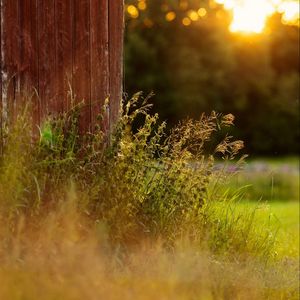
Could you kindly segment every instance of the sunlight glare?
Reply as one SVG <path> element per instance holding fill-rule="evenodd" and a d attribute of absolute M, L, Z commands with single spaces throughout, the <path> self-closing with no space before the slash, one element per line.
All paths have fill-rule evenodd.
<path fill-rule="evenodd" d="M 285 23 L 296 23 L 299 19 L 299 5 L 298 1 L 290 0 L 291 1 L 279 0 L 214 0 L 219 4 L 223 5 L 225 9 L 232 11 L 232 22 L 230 26 L 230 31 L 234 32 L 253 33 L 260 33 L 264 30 L 267 18 L 277 11 L 277 12 L 282 13 L 282 21 Z"/>
<path fill-rule="evenodd" d="M 268 16 L 275 12 L 274 8 L 271 4 L 266 1 L 256 0 L 249 1 L 241 1 L 239 5 L 235 5 L 233 8 L 233 19 L 229 29 L 233 32 L 258 33 L 262 32 L 265 26 L 266 20 Z"/>
<path fill-rule="evenodd" d="M 285 23 L 298 23 L 299 19 L 299 3 L 298 3 L 294 1 L 290 1 L 288 2 L 284 2 L 278 5 L 278 12 L 283 13 L 282 20 Z"/>

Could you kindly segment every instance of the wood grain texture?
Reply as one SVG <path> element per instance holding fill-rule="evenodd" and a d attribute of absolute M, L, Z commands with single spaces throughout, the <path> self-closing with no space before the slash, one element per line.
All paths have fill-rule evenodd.
<path fill-rule="evenodd" d="M 42 119 L 46 118 L 49 114 L 57 111 L 56 99 L 56 93 L 57 93 L 55 81 L 56 69 L 56 46 L 55 23 L 55 0 L 48 0 L 46 1 L 39 1 L 38 10 L 38 35 L 39 51 L 38 55 L 39 75 L 39 94 L 41 105 L 41 111 L 40 111 Z"/>
<path fill-rule="evenodd" d="M 105 100 L 109 94 L 109 52 L 108 45 L 109 41 L 108 26 L 108 0 L 91 0 L 91 9 L 90 13 L 91 27 L 91 45 L 90 43 L 91 51 L 91 100 L 91 120 L 94 125 L 97 121 L 97 117 L 102 111 Z M 109 112 L 107 111 L 102 124 L 105 131 L 108 129 Z"/>
<path fill-rule="evenodd" d="M 18 0 L 15 1 L 3 0 L 1 5 L 2 23 L 2 33 L 1 37 L 2 51 L 1 55 L 2 65 L 1 75 L 2 79 L 2 102 L 4 107 L 5 113 L 11 121 L 13 121 L 17 112 L 16 110 L 20 100 L 20 78 L 19 74 L 21 69 L 22 69 L 20 55 L 20 13 L 19 8 L 20 4 Z"/>
<path fill-rule="evenodd" d="M 124 22 L 123 18 L 124 14 L 124 5 L 123 0 L 110 0 L 109 3 L 109 56 L 110 90 L 110 124 L 114 125 L 119 116 L 120 102 L 122 98 L 122 89 L 123 67 L 123 38 Z"/>
<path fill-rule="evenodd" d="M 110 122 L 115 122 L 119 112 L 119 104 L 122 93 L 122 63 L 123 41 L 123 0 L 0 0 L 0 15 L 1 65 L 0 88 L 0 106 L 1 110 L 0 125 L 6 120 L 13 120 L 17 108 L 22 106 L 25 100 L 31 100 L 33 104 L 33 123 L 38 126 L 49 114 L 53 115 L 71 108 L 71 93 L 77 103 L 84 101 L 84 106 L 81 116 L 81 125 L 82 131 L 92 130 L 102 109 L 106 98 L 110 97 L 110 107 L 105 116 L 104 129 L 111 128 Z"/>
<path fill-rule="evenodd" d="M 71 107 L 71 99 L 72 95 L 71 92 L 73 81 L 72 71 L 73 57 L 73 17 L 74 9 L 72 0 L 56 0 L 56 59 L 58 71 L 57 74 L 57 95 L 58 107 L 57 107 L 59 111 L 69 111 Z"/>
<path fill-rule="evenodd" d="M 20 76 L 21 93 L 22 101 L 28 100 L 31 101 L 32 108 L 33 112 L 33 125 L 39 124 L 40 120 L 40 107 L 38 95 L 38 86 L 39 82 L 38 77 L 39 68 L 38 61 L 38 20 L 37 9 L 38 5 L 37 0 L 21 0 L 20 3 L 20 23 L 21 37 L 20 41 L 21 53 L 20 60 L 21 58 L 21 68 L 19 76 Z"/>
<path fill-rule="evenodd" d="M 0 153 L 1 157 L 3 155 L 4 145 L 4 118 L 3 111 L 2 92 L 2 68 L 3 70 L 2 63 L 2 16 L 3 18 L 2 9 L 2 3 L 0 0 L 0 72 L 1 70 L 0 75 Z"/>
<path fill-rule="evenodd" d="M 88 131 L 91 121 L 91 109 L 90 105 L 91 101 L 91 93 L 90 84 L 91 76 L 90 45 L 90 1 L 86 0 L 77 1 L 75 0 L 74 3 L 74 33 L 73 40 L 74 38 L 73 49 L 73 88 L 75 97 L 77 102 L 83 102 L 83 105 L 81 117 L 81 127 L 83 131 Z"/>

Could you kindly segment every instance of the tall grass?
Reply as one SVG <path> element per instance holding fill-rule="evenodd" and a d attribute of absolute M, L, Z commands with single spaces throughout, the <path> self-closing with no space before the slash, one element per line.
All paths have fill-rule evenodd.
<path fill-rule="evenodd" d="M 257 159 L 253 161 L 249 161 L 239 173 L 232 177 L 232 178 L 228 183 L 230 187 L 234 190 L 244 186 L 244 198 L 250 201 L 257 201 L 257 199 L 261 199 L 263 201 L 277 201 L 284 202 L 295 201 L 299 202 L 299 161 L 296 159 L 290 158 L 282 161 L 278 160 L 270 161 Z M 234 165 L 231 169 L 235 170 Z"/>
<path fill-rule="evenodd" d="M 27 109 L 18 118 L 13 126 L 6 127 L 3 153 L 0 163 L 1 172 L 0 179 L 0 262 L 0 299 L 116 299 L 220 299 L 279 299 L 292 299 L 297 297 L 297 283 L 294 260 L 284 264 L 276 255 L 276 239 L 274 230 L 267 224 L 258 228 L 255 223 L 255 211 L 241 211 L 236 209 L 235 201 L 239 196 L 221 192 L 225 175 L 214 167 L 214 156 L 233 159 L 244 144 L 225 135 L 220 139 L 221 133 L 233 124 L 233 116 L 213 113 L 208 116 L 203 115 L 196 121 L 188 120 L 178 125 L 170 134 L 166 134 L 165 123 L 158 123 L 158 116 L 150 114 L 147 99 L 138 94 L 122 105 L 122 116 L 110 136 L 101 129 L 101 118 L 93 130 L 83 136 L 79 134 L 80 105 L 73 108 L 70 112 L 48 120 L 41 126 L 39 137 L 33 137 L 30 116 Z"/>

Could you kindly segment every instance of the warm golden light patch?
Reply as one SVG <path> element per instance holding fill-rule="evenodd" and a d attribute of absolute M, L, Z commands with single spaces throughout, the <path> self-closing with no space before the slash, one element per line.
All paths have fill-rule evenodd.
<path fill-rule="evenodd" d="M 198 14 L 200 17 L 204 17 L 207 13 L 206 9 L 205 8 L 201 8 L 198 10 Z"/>
<path fill-rule="evenodd" d="M 182 23 L 184 26 L 188 26 L 191 25 L 191 19 L 187 17 L 186 17 L 182 19 Z"/>
<path fill-rule="evenodd" d="M 146 2 L 142 0 L 141 0 L 138 2 L 138 6 L 139 10 L 146 10 L 147 6 Z"/>
<path fill-rule="evenodd" d="M 223 5 L 225 9 L 232 9 L 234 7 L 235 1 L 233 0 L 215 0 L 216 2 L 217 3 Z"/>
<path fill-rule="evenodd" d="M 282 23 L 285 24 L 299 25 L 299 1 L 295 0 L 210 0 L 209 4 L 211 8 L 217 7 L 217 4 L 223 5 L 225 10 L 231 11 L 232 19 L 229 29 L 232 32 L 240 32 L 249 34 L 254 33 L 258 34 L 264 31 L 266 26 L 267 21 L 270 16 L 277 12 L 281 14 L 282 18 Z M 179 0 L 178 4 L 180 9 L 186 11 L 186 17 L 182 19 L 182 24 L 185 26 L 189 26 L 193 21 L 195 22 L 207 15 L 207 11 L 204 7 L 200 7 L 198 10 L 190 9 L 189 11 L 189 4 L 188 0 Z M 138 18 L 141 12 L 147 9 L 147 0 L 137 0 L 135 5 L 132 4 L 125 7 L 129 16 L 134 19 Z M 160 5 L 161 11 L 165 12 L 165 20 L 170 22 L 176 19 L 176 14 L 167 3 L 163 3 Z M 216 16 L 218 19 L 222 19 L 224 10 L 216 10 Z"/>
<path fill-rule="evenodd" d="M 131 18 L 138 18 L 139 16 L 139 10 L 134 5 L 130 5 L 127 7 L 127 11 Z"/>
<path fill-rule="evenodd" d="M 169 12 L 165 15 L 165 19 L 169 22 L 173 21 L 176 17 L 176 16 L 175 12 L 171 11 Z"/>
<path fill-rule="evenodd" d="M 199 16 L 197 12 L 193 10 L 190 10 L 188 13 L 189 18 L 193 21 L 197 21 L 199 18 Z"/>
<path fill-rule="evenodd" d="M 266 1 L 258 0 L 253 0 L 249 1 L 241 1 L 239 5 L 235 5 L 233 8 L 233 19 L 229 29 L 233 32 L 239 32 L 237 31 L 248 33 L 258 33 L 262 32 L 265 27 L 267 17 L 274 13 L 274 7 Z"/>
<path fill-rule="evenodd" d="M 294 23 L 298 22 L 299 18 L 299 5 L 298 1 L 290 0 L 214 0 L 219 4 L 223 5 L 225 9 L 232 11 L 232 22 L 229 29 L 233 32 L 256 33 L 261 33 L 265 28 L 266 22 L 269 16 L 270 16 L 276 12 L 282 13 L 282 21 L 285 23 Z"/>
<path fill-rule="evenodd" d="M 282 20 L 285 23 L 299 24 L 299 3 L 295 1 L 292 1 L 288 2 L 284 2 L 278 5 L 278 12 L 283 13 Z"/>

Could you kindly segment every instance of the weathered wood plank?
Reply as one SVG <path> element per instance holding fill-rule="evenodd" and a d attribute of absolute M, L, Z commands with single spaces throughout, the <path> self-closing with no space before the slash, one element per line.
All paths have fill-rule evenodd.
<path fill-rule="evenodd" d="M 97 116 L 101 113 L 105 100 L 109 94 L 109 64 L 108 57 L 109 59 L 108 46 L 109 41 L 108 30 L 108 0 L 91 0 L 91 9 L 90 13 L 91 17 L 91 54 L 90 52 L 91 58 L 91 118 L 92 124 L 96 123 Z M 104 130 L 108 130 L 108 111 L 107 111 L 103 121 Z"/>
<path fill-rule="evenodd" d="M 33 124 L 35 125 L 40 123 L 39 113 L 40 109 L 39 104 L 39 98 L 37 94 L 39 81 L 38 80 L 38 31 L 37 22 L 38 18 L 37 13 L 37 0 L 22 0 L 20 3 L 20 19 L 21 41 L 20 39 L 21 47 L 21 57 L 20 55 L 21 63 L 20 77 L 21 93 L 22 101 L 31 101 L 32 108 L 33 112 Z"/>
<path fill-rule="evenodd" d="M 2 51 L 1 55 L 2 65 L 1 75 L 2 77 L 2 99 L 3 109 L 5 116 L 3 117 L 12 121 L 15 119 L 17 106 L 20 99 L 20 71 L 22 67 L 20 57 L 20 21 L 19 0 L 12 1 L 6 0 L 2 0 L 2 33 L 1 37 Z"/>
<path fill-rule="evenodd" d="M 45 118 L 50 112 L 56 112 L 57 110 L 56 96 L 57 92 L 55 77 L 56 71 L 56 46 L 55 23 L 55 0 L 48 0 L 46 1 L 39 1 L 38 12 L 38 35 L 39 49 L 38 53 L 39 77 L 39 92 L 41 107 L 41 119 Z"/>
<path fill-rule="evenodd" d="M 122 89 L 123 67 L 123 62 L 122 58 L 123 54 L 123 41 L 124 19 L 123 15 L 124 13 L 123 0 L 116 0 L 112 1 L 110 0 L 109 3 L 109 56 L 110 90 L 110 124 L 113 125 L 116 121 L 119 116 L 120 103 L 122 96 Z"/>
<path fill-rule="evenodd" d="M 4 125 L 3 112 L 2 93 L 2 51 L 3 51 L 2 44 L 2 24 L 3 16 L 2 1 L 0 1 L 0 155 L 4 154 L 3 153 L 3 149 L 4 145 L 3 146 L 4 140 Z"/>
<path fill-rule="evenodd" d="M 90 0 L 79 0 L 81 1 L 74 0 L 74 16 L 73 55 L 73 87 L 75 96 L 77 102 L 84 102 L 84 107 L 83 107 L 80 121 L 82 130 L 85 131 L 89 129 L 91 122 L 91 110 L 90 103 L 91 99 L 90 78 L 91 73 L 90 71 L 91 67 L 90 52 Z"/>
<path fill-rule="evenodd" d="M 57 80 L 57 95 L 58 107 L 57 107 L 59 111 L 66 111 L 70 110 L 71 106 L 72 79 L 73 51 L 73 0 L 56 0 L 56 59 L 57 67 L 58 71 L 56 76 Z"/>
<path fill-rule="evenodd" d="M 20 44 L 21 55 L 20 57 L 21 61 L 21 65 L 20 76 L 22 93 L 32 93 L 33 87 L 37 87 L 38 83 L 38 71 L 37 48 L 38 44 L 37 37 L 37 5 L 36 0 L 22 0 L 20 3 L 20 23 L 21 37 Z"/>
<path fill-rule="evenodd" d="M 123 0 L 13 0 L 1 0 L 0 13 L 1 66 L 0 83 L 0 106 L 1 110 L 0 127 L 4 120 L 8 120 L 8 111 L 13 117 L 17 107 L 22 107 L 22 101 L 33 95 L 36 88 L 38 96 L 33 97 L 33 121 L 37 126 L 50 113 L 55 113 L 69 110 L 71 106 L 69 92 L 71 87 L 77 102 L 85 102 L 81 119 L 82 131 L 92 129 L 95 124 L 97 116 L 101 111 L 106 97 L 110 98 L 110 113 L 107 112 L 106 121 L 104 128 L 109 129 L 109 123 L 115 122 L 119 112 L 119 102 L 121 98 L 122 76 L 122 70 Z"/>

